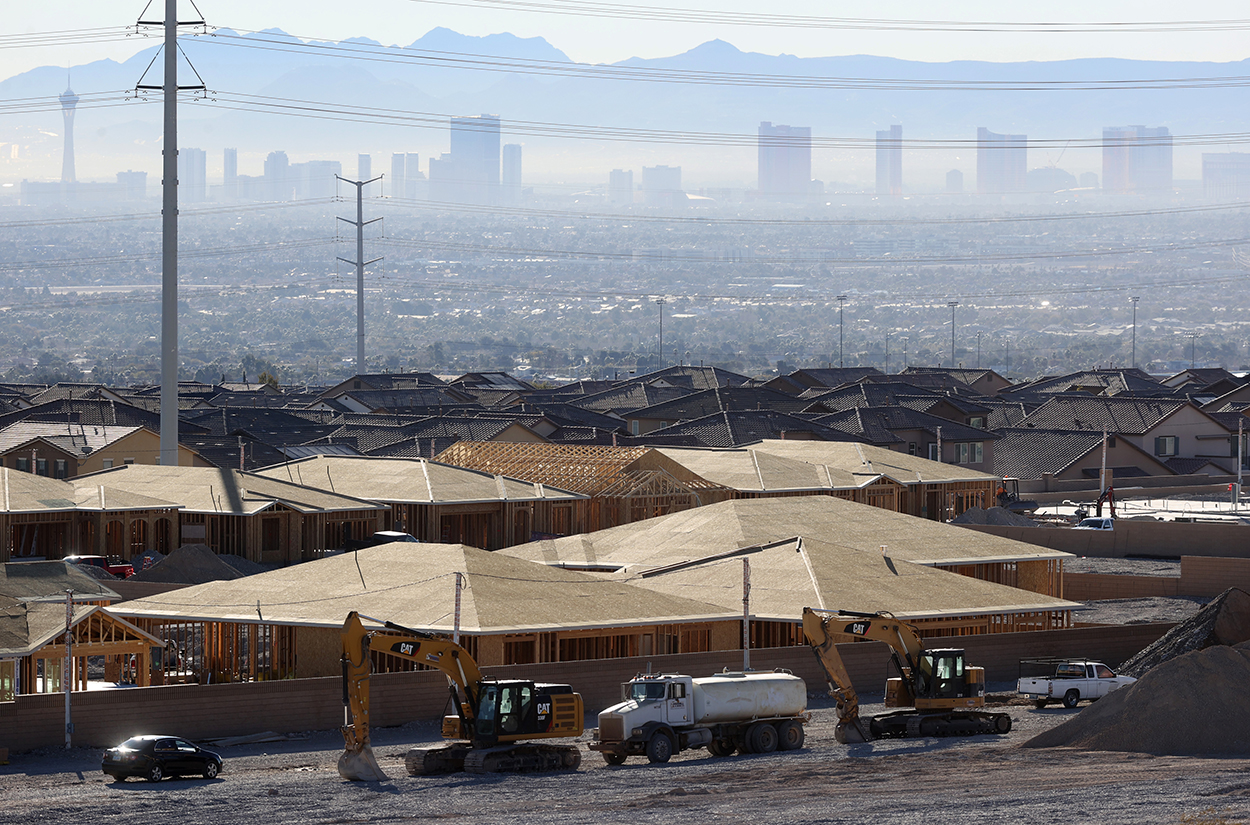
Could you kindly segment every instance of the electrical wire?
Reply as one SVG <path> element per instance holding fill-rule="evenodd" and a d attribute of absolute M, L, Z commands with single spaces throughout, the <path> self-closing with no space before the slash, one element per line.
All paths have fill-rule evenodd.
<path fill-rule="evenodd" d="M 832 17 L 812 15 L 789 15 L 679 7 L 658 7 L 627 3 L 591 2 L 584 0 L 409 0 L 421 4 L 611 19 L 643 20 L 675 23 L 869 31 L 970 32 L 998 33 L 1009 32 L 1062 34 L 1085 33 L 1152 33 L 1234 31 L 1250 29 L 1250 20 L 1238 19 L 1116 22 L 1110 21 L 1069 22 L 1065 21 L 998 21 L 978 20 L 966 21 L 876 18 Z"/>
<path fill-rule="evenodd" d="M 414 48 L 397 49 L 373 44 L 336 42 L 332 39 L 291 35 L 281 38 L 265 31 L 219 28 L 202 37 L 205 43 L 239 48 L 318 55 L 375 62 L 519 74 L 704 85 L 847 90 L 899 90 L 1030 91 L 1226 88 L 1250 85 L 1250 76 L 1236 75 L 1229 76 L 1110 79 L 1034 80 L 845 77 L 695 70 L 649 65 L 595 64 L 493 55 L 483 55 Z"/>

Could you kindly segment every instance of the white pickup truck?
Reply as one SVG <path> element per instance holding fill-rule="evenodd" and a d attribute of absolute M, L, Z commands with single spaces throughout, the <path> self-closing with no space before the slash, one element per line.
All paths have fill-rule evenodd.
<path fill-rule="evenodd" d="M 1103 663 L 1085 660 L 1064 660 L 1056 662 L 1052 677 L 1020 677 L 1017 687 L 1018 694 L 1034 701 L 1038 708 L 1044 708 L 1050 701 L 1061 701 L 1066 708 L 1074 708 L 1083 699 L 1095 700 L 1117 689 L 1134 683 L 1136 678 L 1117 675 Z"/>

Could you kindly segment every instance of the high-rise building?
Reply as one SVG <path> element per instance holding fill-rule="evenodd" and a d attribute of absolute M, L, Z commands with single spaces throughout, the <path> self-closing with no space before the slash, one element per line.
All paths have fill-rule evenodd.
<path fill-rule="evenodd" d="M 236 200 L 240 197 L 238 167 L 238 154 L 236 148 L 225 148 L 223 152 L 223 182 L 224 196 L 226 200 Z"/>
<path fill-rule="evenodd" d="M 206 152 L 200 148 L 179 148 L 177 159 L 177 169 L 179 193 L 179 201 L 189 203 L 202 202 L 207 200 L 206 167 Z"/>
<path fill-rule="evenodd" d="M 758 129 L 757 145 L 758 155 L 758 188 L 761 196 L 773 198 L 788 198 L 801 197 L 809 192 L 811 184 L 811 127 L 773 126 L 772 122 L 761 122 Z M 646 176 L 644 171 L 644 189 Z"/>
<path fill-rule="evenodd" d="M 662 165 L 654 167 L 643 167 L 641 184 L 645 203 L 651 206 L 672 206 L 684 203 L 688 200 L 681 188 L 681 167 L 671 167 Z"/>
<path fill-rule="evenodd" d="M 340 161 L 315 160 L 291 165 L 288 170 L 292 180 L 295 197 L 317 199 L 334 197 L 337 190 L 337 178 L 342 172 Z M 353 198 L 356 193 L 352 191 Z"/>
<path fill-rule="evenodd" d="M 1099 189 L 1099 178 L 1097 173 L 1089 172 L 1080 173 L 1079 180 L 1079 184 L 1081 188 L 1095 189 Z"/>
<path fill-rule="evenodd" d="M 393 153 L 391 160 L 390 184 L 389 189 L 391 197 L 406 197 L 406 159 L 407 155 L 404 153 Z"/>
<path fill-rule="evenodd" d="M 357 180 L 362 181 L 369 180 L 372 176 L 372 172 L 371 155 L 367 154 L 358 154 L 357 167 Z"/>
<path fill-rule="evenodd" d="M 63 159 L 62 175 L 61 182 L 67 184 L 76 182 L 76 177 L 74 151 L 74 123 L 76 107 L 80 99 L 67 84 L 67 89 L 60 95 L 59 99 L 62 109 L 64 124 Z"/>
<path fill-rule="evenodd" d="M 286 201 L 291 199 L 295 188 L 293 180 L 291 176 L 289 159 L 284 151 L 275 151 L 268 155 L 264 164 L 264 181 L 265 199 L 273 201 Z"/>
<path fill-rule="evenodd" d="M 902 125 L 892 125 L 889 130 L 876 132 L 876 191 L 877 195 L 902 196 Z"/>
<path fill-rule="evenodd" d="M 502 147 L 501 199 L 503 203 L 515 204 L 520 202 L 522 190 L 522 144 L 507 144 Z"/>
<path fill-rule="evenodd" d="M 143 200 L 146 195 L 147 172 L 143 171 L 129 171 L 117 173 L 117 181 L 120 198 L 126 200 Z"/>
<path fill-rule="evenodd" d="M 1104 127 L 1103 132 L 1103 190 L 1116 193 L 1167 192 L 1172 190 L 1173 165 L 1172 160 L 1173 139 L 1166 127 L 1151 128 L 1137 125 L 1124 127 Z"/>
<path fill-rule="evenodd" d="M 611 171 L 609 181 L 608 198 L 611 203 L 618 204 L 632 204 L 634 195 L 633 176 L 632 170 L 623 170 L 617 169 Z"/>
<path fill-rule="evenodd" d="M 1202 162 L 1204 196 L 1209 199 L 1220 201 L 1250 199 L 1250 153 L 1203 153 Z"/>
<path fill-rule="evenodd" d="M 964 188 L 964 177 L 963 172 L 957 169 L 949 170 L 946 176 L 946 187 L 945 191 L 948 193 L 957 194 L 962 193 Z"/>
<path fill-rule="evenodd" d="M 500 118 L 496 115 L 484 114 L 477 116 L 451 118 L 450 141 L 450 153 L 456 179 L 454 200 L 467 203 L 486 204 L 497 202 L 500 182 L 501 147 L 500 140 Z"/>
<path fill-rule="evenodd" d="M 1011 135 L 994 133 L 983 127 L 978 127 L 977 168 L 977 191 L 981 194 L 1021 193 L 1027 190 L 1027 135 Z"/>

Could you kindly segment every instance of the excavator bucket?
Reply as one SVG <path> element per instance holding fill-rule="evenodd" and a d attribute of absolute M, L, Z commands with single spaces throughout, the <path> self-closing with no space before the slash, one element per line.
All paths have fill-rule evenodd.
<path fill-rule="evenodd" d="M 371 747 L 367 745 L 356 752 L 349 748 L 341 755 L 338 761 L 338 772 L 344 780 L 350 781 L 381 782 L 389 779 L 378 764 Z"/>
<path fill-rule="evenodd" d="M 835 725 L 835 737 L 836 741 L 842 744 L 860 744 L 871 740 L 863 730 L 863 726 L 860 720 L 857 718 L 846 722 L 840 721 Z"/>

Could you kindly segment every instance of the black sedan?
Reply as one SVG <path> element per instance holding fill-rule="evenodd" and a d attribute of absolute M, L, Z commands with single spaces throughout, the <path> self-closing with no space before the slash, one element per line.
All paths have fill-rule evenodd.
<path fill-rule="evenodd" d="M 161 735 L 144 735 L 128 739 L 120 745 L 105 751 L 102 762 L 102 771 L 120 782 L 132 776 L 142 777 L 152 782 L 158 782 L 166 776 L 200 775 L 208 779 L 214 779 L 224 766 L 219 754 L 203 749 L 181 738 Z"/>

